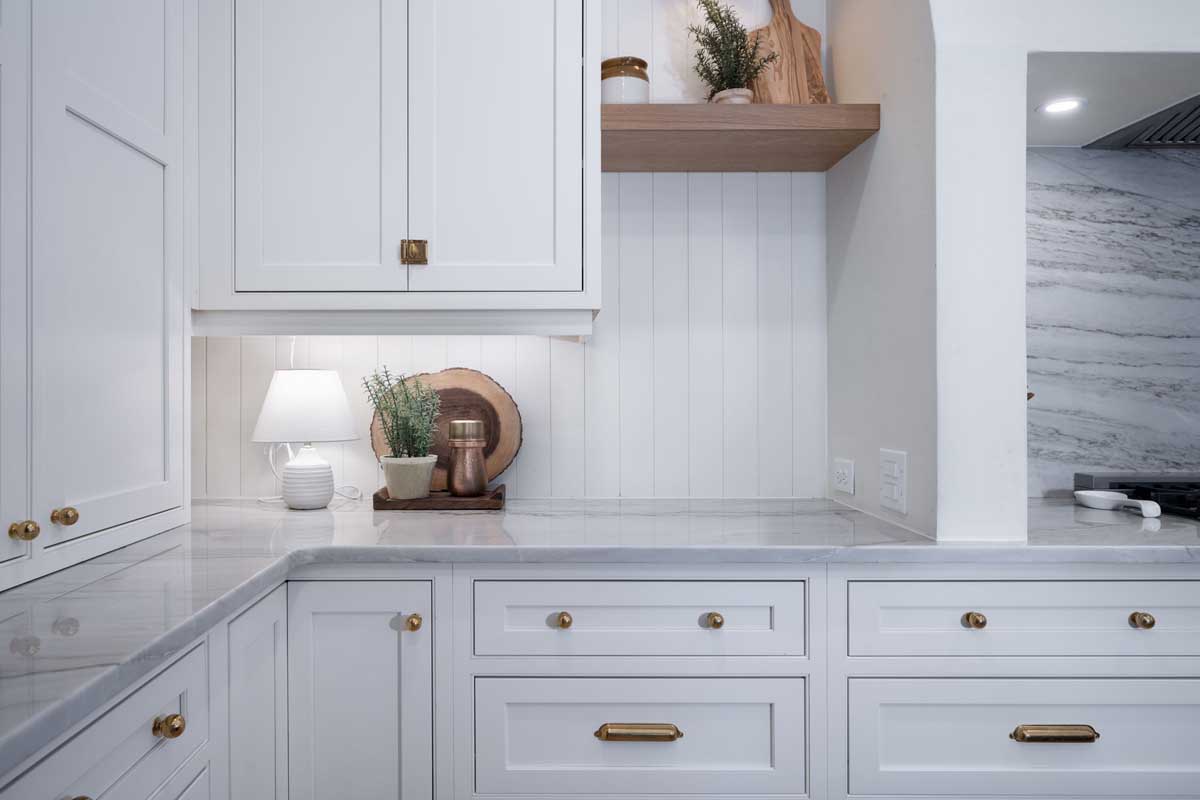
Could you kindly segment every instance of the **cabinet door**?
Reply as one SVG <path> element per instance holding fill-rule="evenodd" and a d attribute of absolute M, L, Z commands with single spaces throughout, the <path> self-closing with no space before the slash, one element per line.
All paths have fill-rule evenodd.
<path fill-rule="evenodd" d="M 339 797 L 433 798 L 431 582 L 305 582 L 288 583 L 290 795 L 293 800 L 316 800 Z M 418 630 L 411 630 L 408 619 L 415 613 L 423 620 Z"/>
<path fill-rule="evenodd" d="M 29 0 L 6 0 L 0 10 L 0 453 L 0 563 L 30 554 L 33 545 L 5 536 L 10 524 L 29 519 L 29 466 L 27 340 L 28 272 L 27 242 L 29 53 Z"/>
<path fill-rule="evenodd" d="M 229 728 L 230 794 L 232 800 L 287 800 L 287 589 L 282 585 L 231 622 L 229 626 Z"/>
<path fill-rule="evenodd" d="M 489 0 L 410 0 L 410 107 L 409 238 L 429 240 L 428 265 L 409 267 L 410 291 L 502 291 L 581 290 L 583 271 L 583 1 L 528 0 L 502 4 Z"/>
<path fill-rule="evenodd" d="M 404 3 L 371 0 L 237 0 L 233 12 L 235 148 L 234 231 L 235 285 L 236 291 L 338 291 L 407 289 L 407 274 L 398 257 L 406 223 L 407 87 L 406 18 Z"/>
<path fill-rule="evenodd" d="M 38 0 L 33 5 L 33 49 L 32 334 L 33 508 L 44 529 L 40 540 L 45 548 L 182 505 L 183 421 L 184 290 L 182 268 L 182 99 L 182 0 Z M 79 522 L 71 527 L 49 525 L 50 510 L 64 505 L 79 509 Z"/>

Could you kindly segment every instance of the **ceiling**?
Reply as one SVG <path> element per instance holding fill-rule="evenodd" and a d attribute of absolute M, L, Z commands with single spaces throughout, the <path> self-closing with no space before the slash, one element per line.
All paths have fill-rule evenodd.
<path fill-rule="evenodd" d="M 1027 95 L 1027 141 L 1029 146 L 1082 146 L 1186 99 L 1200 94 L 1200 53 L 1031 53 L 1028 62 Z M 1075 112 L 1055 117 L 1035 110 L 1045 102 L 1060 97 L 1086 97 L 1086 106 Z"/>

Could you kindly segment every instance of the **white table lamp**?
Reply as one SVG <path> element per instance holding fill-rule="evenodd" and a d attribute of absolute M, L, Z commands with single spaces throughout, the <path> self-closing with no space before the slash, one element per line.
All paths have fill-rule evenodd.
<path fill-rule="evenodd" d="M 334 479 L 331 465 L 321 457 L 312 444 L 316 442 L 344 442 L 358 439 L 347 398 L 338 373 L 332 370 L 291 369 L 275 370 L 251 439 L 257 443 L 287 444 L 290 457 L 280 476 L 283 500 L 292 509 L 318 509 L 326 507 L 334 495 Z M 298 452 L 292 453 L 291 443 L 302 443 Z M 274 470 L 274 446 L 270 451 Z"/>

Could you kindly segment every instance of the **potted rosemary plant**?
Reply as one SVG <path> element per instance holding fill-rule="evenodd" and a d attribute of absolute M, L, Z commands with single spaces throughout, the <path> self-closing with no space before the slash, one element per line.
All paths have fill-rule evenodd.
<path fill-rule="evenodd" d="M 760 34 L 751 38 L 731 7 L 712 0 L 697 0 L 707 20 L 704 26 L 690 25 L 688 31 L 697 44 L 695 72 L 710 89 L 709 101 L 715 103 L 746 104 L 752 102 L 753 92 L 750 87 L 755 78 L 769 65 L 780 57 L 777 53 L 759 54 Z"/>
<path fill-rule="evenodd" d="M 390 455 L 380 458 L 389 498 L 402 500 L 423 498 L 429 495 L 432 475 L 438 457 L 430 453 L 436 431 L 436 421 L 440 408 L 440 399 L 436 391 L 414 378 L 407 379 L 402 375 L 394 376 L 385 368 L 363 379 L 364 388 L 378 415 Z"/>

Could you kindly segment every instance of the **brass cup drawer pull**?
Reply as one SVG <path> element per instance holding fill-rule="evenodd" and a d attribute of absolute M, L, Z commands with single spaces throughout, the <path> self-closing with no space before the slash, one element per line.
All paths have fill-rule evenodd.
<path fill-rule="evenodd" d="M 705 622 L 707 627 L 713 629 L 720 629 L 724 626 L 725 622 L 723 615 L 718 612 L 709 612 L 705 617 Z"/>
<path fill-rule="evenodd" d="M 1152 614 L 1142 611 L 1133 611 L 1129 617 L 1129 623 L 1131 627 L 1142 630 L 1148 630 L 1154 628 L 1156 624 L 1156 619 Z"/>
<path fill-rule="evenodd" d="M 181 714 L 173 713 L 167 715 L 161 716 L 155 719 L 152 727 L 152 732 L 155 737 L 167 739 L 173 739 L 177 738 L 183 734 L 186 728 L 186 720 Z"/>
<path fill-rule="evenodd" d="M 570 629 L 573 624 L 573 617 L 569 612 L 563 611 L 555 615 L 553 619 L 554 626 L 562 630 Z"/>
<path fill-rule="evenodd" d="M 594 732 L 594 736 L 603 741 L 630 742 L 672 742 L 682 738 L 684 734 L 676 725 L 668 723 L 606 723 Z"/>
<path fill-rule="evenodd" d="M 1011 739 L 1023 743 L 1093 743 L 1101 737 L 1098 731 L 1091 725 L 1082 724 L 1080 725 L 1018 725 L 1010 735 Z"/>
<path fill-rule="evenodd" d="M 968 611 L 961 617 L 961 622 L 964 627 L 977 630 L 984 629 L 987 624 L 987 617 L 982 613 L 974 611 Z"/>
<path fill-rule="evenodd" d="M 38 537 L 40 533 L 40 527 L 37 522 L 30 520 L 24 520 L 24 521 L 12 523 L 8 529 L 8 533 L 11 539 L 26 542 L 32 541 Z"/>
<path fill-rule="evenodd" d="M 80 516 L 78 510 L 70 506 L 59 509 L 55 509 L 51 512 L 50 519 L 53 524 L 64 526 L 71 526 L 77 523 Z"/>

